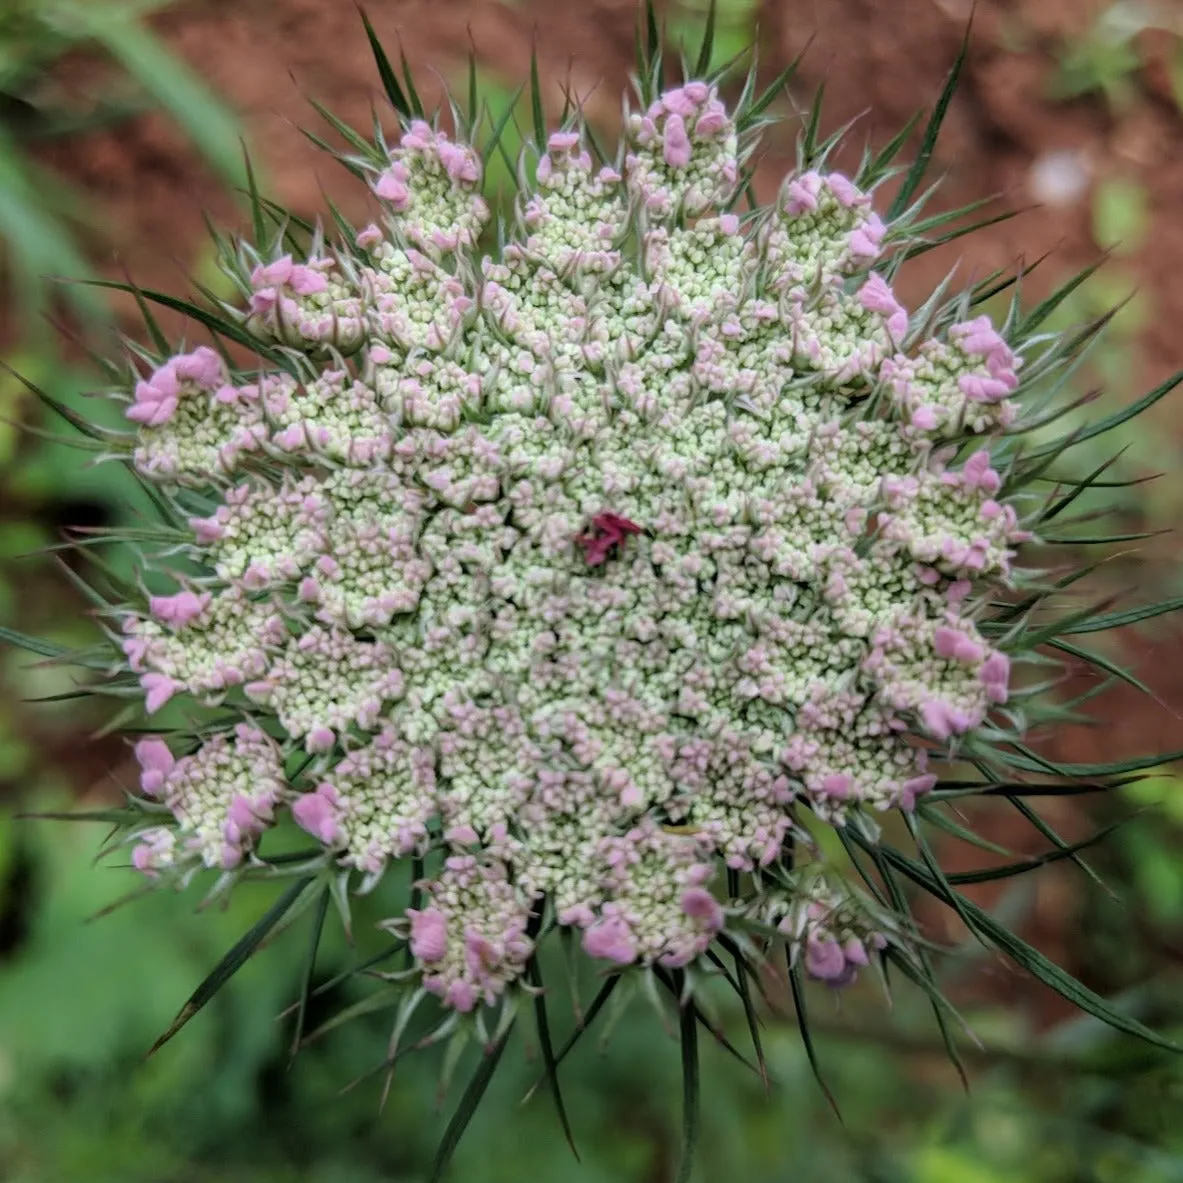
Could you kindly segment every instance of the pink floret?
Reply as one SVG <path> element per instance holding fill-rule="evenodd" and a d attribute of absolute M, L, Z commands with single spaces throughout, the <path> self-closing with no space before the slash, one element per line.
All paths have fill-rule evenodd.
<path fill-rule="evenodd" d="M 608 917 L 600 920 L 585 931 L 583 939 L 583 947 L 590 956 L 611 961 L 620 964 L 630 964 L 637 958 L 637 951 L 627 927 L 623 921 L 616 917 Z"/>
<path fill-rule="evenodd" d="M 137 742 L 134 749 L 136 758 L 141 767 L 141 790 L 151 796 L 158 795 L 164 786 L 169 774 L 175 766 L 175 758 L 165 742 L 157 738 L 146 738 Z"/>
<path fill-rule="evenodd" d="M 691 145 L 684 121 L 680 115 L 675 114 L 670 116 L 666 123 L 663 138 L 663 157 L 668 167 L 680 169 L 687 167 L 691 158 Z"/>

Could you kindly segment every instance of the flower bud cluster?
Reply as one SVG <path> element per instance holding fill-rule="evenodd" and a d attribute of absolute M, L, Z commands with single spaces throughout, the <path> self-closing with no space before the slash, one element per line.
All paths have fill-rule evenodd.
<path fill-rule="evenodd" d="M 363 341 L 366 328 L 361 297 L 332 258 L 315 258 L 301 265 L 287 255 L 275 261 L 255 268 L 250 275 L 251 296 L 249 303 L 251 314 L 246 323 L 247 328 L 264 340 L 271 339 L 296 348 L 327 346 L 344 353 L 353 352 Z"/>
<path fill-rule="evenodd" d="M 234 375 L 210 349 L 175 357 L 137 387 L 128 413 L 140 433 L 132 458 L 143 475 L 164 485 L 201 484 L 214 508 L 189 522 L 199 576 L 126 616 L 123 652 L 153 712 L 176 694 L 239 706 L 312 761 L 296 783 L 247 799 L 256 819 L 283 801 L 332 859 L 373 881 L 392 860 L 419 854 L 444 863 L 407 930 L 426 987 L 461 1012 L 495 1000 L 532 956 L 526 925 L 545 895 L 559 925 L 579 929 L 586 952 L 613 965 L 683 966 L 704 952 L 728 918 L 709 888 L 719 864 L 761 877 L 794 842 L 804 809 L 839 827 L 860 810 L 910 809 L 934 784 L 926 749 L 954 745 L 1008 697 L 1009 665 L 971 623 L 974 581 L 1004 581 L 1021 532 L 986 443 L 959 460 L 961 438 L 1007 426 L 1020 362 L 985 317 L 954 324 L 917 345 L 908 314 L 875 266 L 890 239 L 867 194 L 838 173 L 804 172 L 787 180 L 771 211 L 734 214 L 741 160 L 735 124 L 709 85 L 691 81 L 631 117 L 621 166 L 597 166 L 577 129 L 551 135 L 509 242 L 494 259 L 474 253 L 486 217 L 477 153 L 418 120 L 408 126 L 373 185 L 384 215 L 336 253 L 262 261 L 254 274 L 245 330 L 293 351 L 292 371 Z M 840 985 L 865 961 L 866 932 L 829 898 L 804 891 L 781 909 L 812 975 Z M 202 782 L 202 852 L 251 848 L 245 805 L 228 821 L 245 763 L 222 763 L 216 737 L 187 759 Z M 136 857 L 148 868 L 179 858 L 163 829 Z"/>
<path fill-rule="evenodd" d="M 802 966 L 809 977 L 835 989 L 852 984 L 861 970 L 869 966 L 872 953 L 887 948 L 889 941 L 883 932 L 878 931 L 865 909 L 851 892 L 808 870 L 794 875 L 793 891 L 773 893 L 757 906 L 754 918 L 777 930 L 788 943 L 793 964 Z"/>
<path fill-rule="evenodd" d="M 861 191 L 843 175 L 811 170 L 785 180 L 765 231 L 764 246 L 770 266 L 777 276 L 777 288 L 804 289 L 819 279 L 834 280 L 872 267 L 882 252 L 886 226 L 872 207 L 871 195 Z"/>
<path fill-rule="evenodd" d="M 365 746 L 351 750 L 314 791 L 296 797 L 291 809 L 297 823 L 332 850 L 340 852 L 343 863 L 373 875 L 380 874 L 389 859 L 425 850 L 434 807 L 435 766 L 431 748 L 409 746 L 389 724 Z"/>
<path fill-rule="evenodd" d="M 138 832 L 131 859 L 138 869 L 153 874 L 177 867 L 196 856 L 206 867 L 235 868 L 252 849 L 256 838 L 272 823 L 275 810 L 286 787 L 280 754 L 276 746 L 260 729 L 241 723 L 230 733 L 220 733 L 206 740 L 194 755 L 176 759 L 166 743 L 158 738 L 143 739 L 136 744 L 136 756 L 141 768 L 141 788 L 147 796 L 160 800 L 174 816 L 176 826 L 158 826 Z"/>
<path fill-rule="evenodd" d="M 426 908 L 409 910 L 411 952 L 423 968 L 423 986 L 459 1012 L 469 1012 L 481 1002 L 492 1005 L 508 984 L 523 973 L 534 946 L 527 933 L 531 907 L 529 897 L 512 883 L 505 864 L 473 855 L 450 855 L 440 876 L 426 884 L 429 899 Z"/>
<path fill-rule="evenodd" d="M 666 92 L 643 113 L 629 116 L 630 150 L 625 160 L 628 191 L 652 218 L 666 220 L 679 213 L 691 217 L 701 215 L 717 203 L 730 197 L 739 179 L 736 128 L 713 88 L 702 82 L 693 81 Z"/>
<path fill-rule="evenodd" d="M 395 215 L 399 232 L 411 243 L 434 259 L 462 248 L 473 248 L 490 213 L 479 192 L 483 168 L 479 155 L 471 147 L 454 142 L 422 120 L 416 120 L 403 135 L 398 148 L 390 154 L 390 163 L 375 180 L 373 189 Z"/>

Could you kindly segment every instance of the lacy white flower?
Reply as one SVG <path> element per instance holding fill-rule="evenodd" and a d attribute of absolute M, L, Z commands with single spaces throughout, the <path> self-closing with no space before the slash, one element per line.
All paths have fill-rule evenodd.
<path fill-rule="evenodd" d="M 138 386 L 127 415 L 140 426 L 134 463 L 152 480 L 225 476 L 214 513 L 192 520 L 191 550 L 209 577 L 128 620 L 126 649 L 153 709 L 182 691 L 208 702 L 241 685 L 250 703 L 274 714 L 280 744 L 317 754 L 319 785 L 284 789 L 298 822 L 346 864 L 370 872 L 435 840 L 453 847 L 436 906 L 415 918 L 418 948 L 446 899 L 515 898 L 495 947 L 519 950 L 518 921 L 535 893 L 558 892 L 560 922 L 578 927 L 592 957 L 681 965 L 703 952 L 725 919 L 708 897 L 714 859 L 748 872 L 780 857 L 801 807 L 841 826 L 853 810 L 909 809 L 934 782 L 923 737 L 945 743 L 971 732 L 1007 697 L 1008 661 L 976 633 L 966 579 L 1006 579 L 1019 530 L 985 446 L 955 461 L 944 442 L 1004 425 L 1020 362 L 985 316 L 963 321 L 905 351 L 910 319 L 875 266 L 887 232 L 872 199 L 844 175 L 808 170 L 788 179 L 768 216 L 730 213 L 739 178 L 737 130 L 712 86 L 690 82 L 632 118 L 623 166 L 596 169 L 578 129 L 552 134 L 513 239 L 495 262 L 475 249 L 489 212 L 479 194 L 480 157 L 420 120 L 411 123 L 373 184 L 385 217 L 338 251 L 297 262 L 287 255 L 253 269 L 247 326 L 304 351 L 297 369 L 234 377 L 208 348 L 168 360 Z M 466 958 L 421 958 L 430 987 L 463 1010 L 504 990 L 526 962 L 515 953 L 473 970 L 473 935 Z M 141 859 L 156 871 L 184 849 L 159 847 Z"/>

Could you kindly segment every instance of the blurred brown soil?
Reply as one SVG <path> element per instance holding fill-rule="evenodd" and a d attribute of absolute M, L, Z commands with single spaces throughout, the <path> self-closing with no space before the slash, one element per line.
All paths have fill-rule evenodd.
<path fill-rule="evenodd" d="M 997 193 L 1008 207 L 1030 205 L 1030 169 L 1042 153 L 1077 150 L 1099 179 L 1119 171 L 1140 181 L 1149 193 L 1152 224 L 1143 247 L 1128 260 L 1157 312 L 1142 341 L 1143 381 L 1158 381 L 1177 366 L 1180 351 L 1172 330 L 1183 315 L 1183 285 L 1172 282 L 1183 260 L 1183 124 L 1165 76 L 1166 47 L 1146 38 L 1138 102 L 1116 115 L 1096 96 L 1053 105 L 1047 97 L 1057 39 L 1087 29 L 1102 0 L 978 0 L 962 86 L 952 104 L 934 164 L 948 176 L 941 202 L 948 207 Z M 353 125 L 366 127 L 381 90 L 352 0 L 187 0 L 166 11 L 156 25 L 169 42 L 243 117 L 272 195 L 304 216 L 323 212 L 325 192 L 358 220 L 369 205 L 368 195 L 298 132 L 320 122 L 306 100 L 312 96 Z M 380 38 L 403 46 L 429 105 L 446 80 L 461 88 L 470 46 L 484 69 L 515 86 L 528 75 L 531 50 L 536 43 L 549 109 L 561 107 L 565 85 L 582 98 L 593 122 L 614 123 L 632 55 L 635 3 L 629 0 L 379 0 L 368 7 Z M 968 0 L 764 0 L 761 14 L 763 69 L 769 76 L 808 46 L 796 90 L 801 103 L 825 80 L 828 128 L 861 116 L 849 139 L 848 160 L 867 138 L 880 144 L 919 108 L 932 104 L 960 44 L 970 12 Z M 144 286 L 180 287 L 204 245 L 203 209 L 225 222 L 236 221 L 235 207 L 163 115 L 148 115 L 113 129 L 54 146 L 48 158 L 89 195 L 108 229 L 108 262 L 127 266 Z M 1067 207 L 1037 209 L 917 261 L 903 278 L 905 293 L 915 299 L 959 260 L 964 275 L 980 275 L 1054 252 L 1028 283 L 1035 295 L 1098 256 L 1084 198 Z M 784 171 L 793 143 L 785 136 L 769 143 L 757 186 L 767 195 Z M 65 72 L 67 85 L 85 89 L 102 68 L 80 59 Z"/>
<path fill-rule="evenodd" d="M 1127 260 L 1155 309 L 1141 340 L 1140 382 L 1156 383 L 1181 365 L 1177 325 L 1183 321 L 1183 218 L 1183 121 L 1171 95 L 1164 56 L 1171 47 L 1147 38 L 1137 101 L 1117 115 L 1095 96 L 1055 105 L 1046 99 L 1058 39 L 1085 29 L 1102 0 L 978 0 L 963 84 L 953 101 L 934 165 L 948 176 L 939 203 L 947 208 L 998 192 L 1009 207 L 1030 205 L 1031 166 L 1050 150 L 1078 150 L 1098 179 L 1119 173 L 1139 179 L 1149 195 L 1151 226 L 1144 245 Z M 318 122 L 306 99 L 313 96 L 351 124 L 365 128 L 381 91 L 352 0 L 191 0 L 167 11 L 156 24 L 168 41 L 244 118 L 269 193 L 304 217 L 318 215 L 327 192 L 354 221 L 364 221 L 369 196 L 296 130 Z M 532 47 L 536 42 L 549 109 L 562 107 L 564 82 L 582 99 L 591 120 L 612 125 L 633 53 L 634 0 L 523 0 L 510 6 L 487 0 L 371 0 L 368 9 L 379 35 L 391 46 L 401 42 L 429 105 L 447 80 L 461 86 L 470 45 L 483 68 L 514 86 L 527 77 Z M 798 76 L 797 97 L 803 104 L 824 79 L 827 129 L 861 116 L 850 138 L 847 161 L 867 139 L 880 144 L 920 107 L 931 105 L 959 48 L 969 16 L 969 0 L 763 0 L 761 69 L 770 76 L 812 41 Z M 203 210 L 231 225 L 242 216 L 164 117 L 148 115 L 115 129 L 56 146 L 49 160 L 88 194 L 109 230 L 105 265 L 114 272 L 126 266 L 141 285 L 177 292 L 199 260 L 204 241 Z M 1052 253 L 1027 284 L 1035 297 L 1097 257 L 1086 196 L 1066 206 L 1036 209 L 915 261 L 901 278 L 905 299 L 915 303 L 956 263 L 963 277 L 977 277 Z M 1133 649 L 1134 662 L 1171 707 L 1157 705 L 1123 687 L 1092 704 L 1106 725 L 1062 731 L 1043 751 L 1084 764 L 1134 752 L 1182 747 L 1183 672 L 1178 639 L 1160 631 L 1158 642 Z M 1055 960 L 1066 960 L 1080 895 L 1074 869 L 1041 874 L 1029 933 Z M 1044 850 L 1048 844 L 1012 811 L 996 808 L 981 822 L 991 838 L 1023 854 Z M 792 157 L 792 136 L 769 142 L 756 183 L 763 198 L 770 196 Z M 1083 835 L 1089 819 L 1076 803 L 1052 800 L 1042 810 L 1069 839 Z M 66 72 L 67 84 L 85 89 L 100 67 L 79 59 Z M 1020 975 L 1001 971 L 987 986 L 996 998 L 1020 990 Z M 949 855 L 962 870 L 972 867 L 977 853 L 961 845 Z M 1047 1022 L 1064 1012 L 1040 993 L 1038 1011 Z M 1001 892 L 982 888 L 975 895 L 992 904 Z"/>

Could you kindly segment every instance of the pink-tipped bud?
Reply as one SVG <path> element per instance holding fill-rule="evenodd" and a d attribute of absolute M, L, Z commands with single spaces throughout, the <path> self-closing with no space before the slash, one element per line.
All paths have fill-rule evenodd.
<path fill-rule="evenodd" d="M 137 742 L 134 749 L 136 758 L 141 767 L 141 790 L 152 797 L 158 795 L 164 786 L 169 774 L 175 766 L 175 758 L 165 742 L 157 738 L 145 738 Z"/>
<path fill-rule="evenodd" d="M 724 914 L 722 906 L 706 888 L 698 886 L 689 888 L 683 892 L 680 903 L 682 910 L 687 916 L 699 923 L 702 928 L 712 933 L 719 931 L 724 924 Z"/>
<path fill-rule="evenodd" d="M 811 934 L 806 942 L 805 955 L 805 965 L 807 974 L 816 980 L 831 983 L 841 982 L 846 976 L 847 970 L 846 960 L 842 948 L 836 940 Z"/>
<path fill-rule="evenodd" d="M 182 689 L 182 685 L 166 675 L 152 672 L 142 675 L 140 683 L 146 694 L 145 703 L 145 709 L 148 714 L 152 714 L 163 707 L 172 697 Z"/>
<path fill-rule="evenodd" d="M 667 121 L 663 135 L 663 157 L 669 168 L 682 169 L 687 167 L 691 159 L 692 149 L 683 118 L 677 114 L 672 114 Z"/>
<path fill-rule="evenodd" d="M 251 287 L 257 290 L 268 287 L 282 286 L 290 280 L 295 265 L 290 255 L 286 255 L 271 263 L 256 267 L 251 274 Z"/>
<path fill-rule="evenodd" d="M 411 921 L 410 948 L 413 956 L 421 962 L 428 964 L 442 960 L 447 952 L 447 920 L 443 913 L 434 907 L 421 910 L 410 909 L 407 913 Z"/>
<path fill-rule="evenodd" d="M 324 726 L 319 726 L 312 729 L 305 738 L 305 749 L 310 753 L 323 753 L 331 750 L 336 742 L 336 737 L 333 730 Z"/>
<path fill-rule="evenodd" d="M 331 785 L 321 784 L 314 793 L 303 794 L 293 802 L 291 808 L 293 817 L 302 828 L 328 846 L 333 846 L 341 842 L 344 836 L 339 823 L 338 796 Z"/>
<path fill-rule="evenodd" d="M 582 943 L 585 951 L 592 957 L 604 959 L 620 964 L 630 964 L 636 959 L 637 951 L 627 927 L 623 921 L 615 917 L 600 919 L 585 931 Z"/>

